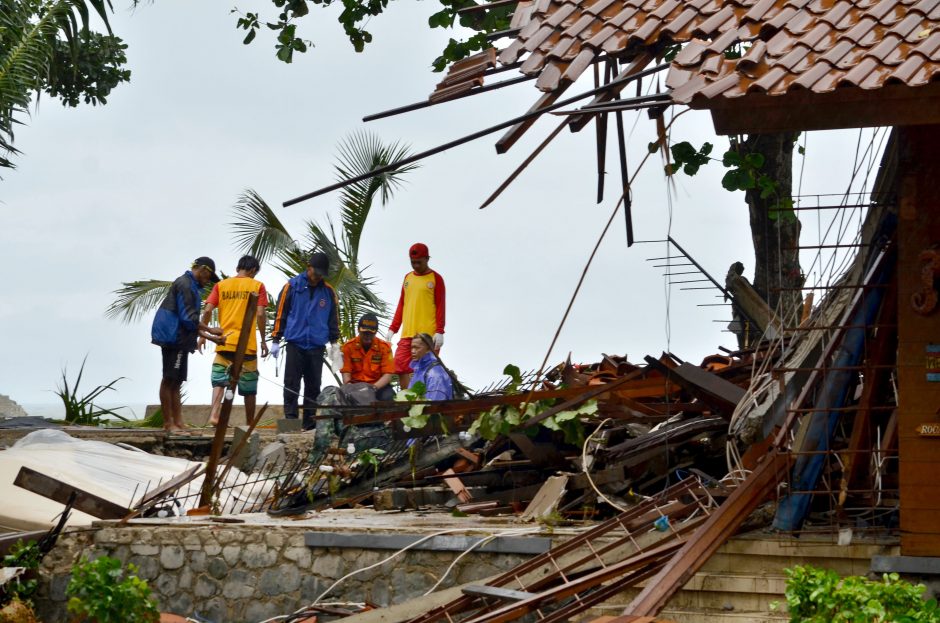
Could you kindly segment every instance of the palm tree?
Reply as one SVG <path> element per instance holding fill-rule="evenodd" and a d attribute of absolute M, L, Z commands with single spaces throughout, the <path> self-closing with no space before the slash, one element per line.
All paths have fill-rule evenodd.
<path fill-rule="evenodd" d="M 234 205 L 235 221 L 231 224 L 235 235 L 235 246 L 238 251 L 251 254 L 263 262 L 271 262 L 287 279 L 305 270 L 310 253 L 316 251 L 329 255 L 331 269 L 327 281 L 336 289 L 340 305 L 340 330 L 344 339 L 351 339 L 356 333 L 357 322 L 363 313 L 373 312 L 382 319 L 388 319 L 388 305 L 373 292 L 376 279 L 367 274 L 368 268 L 360 260 L 360 242 L 367 218 L 377 199 L 381 205 L 387 204 L 402 184 L 401 175 L 418 167 L 413 164 L 344 188 L 340 197 L 340 228 L 327 216 L 325 227 L 312 221 L 306 221 L 301 237 L 296 237 L 289 232 L 265 200 L 255 190 L 247 189 Z M 373 134 L 362 132 L 350 135 L 340 144 L 334 169 L 339 179 L 348 179 L 407 157 L 410 149 L 397 142 L 386 146 Z M 117 297 L 105 314 L 132 323 L 157 306 L 165 296 L 171 282 L 154 280 L 123 283 L 115 293 Z M 273 300 L 269 307 L 269 314 L 273 312 Z"/>

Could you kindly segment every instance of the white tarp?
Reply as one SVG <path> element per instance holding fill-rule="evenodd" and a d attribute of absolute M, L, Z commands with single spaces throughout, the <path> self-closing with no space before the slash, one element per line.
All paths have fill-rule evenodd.
<path fill-rule="evenodd" d="M 23 530 L 34 530 L 52 527 L 63 509 L 63 505 L 14 485 L 13 481 L 23 465 L 48 476 L 126 507 L 139 500 L 143 493 L 199 464 L 185 459 L 153 455 L 145 452 L 126 449 L 106 442 L 75 439 L 61 430 L 43 429 L 28 434 L 6 450 L 0 451 L 0 528 Z M 90 524 L 96 518 L 73 510 L 67 525 L 81 526 Z M 226 479 L 227 484 L 234 484 L 236 478 L 245 481 L 245 475 L 234 468 Z M 196 498 L 188 498 L 179 512 L 196 506 Z M 198 491 L 202 481 L 201 476 L 189 486 L 189 491 Z M 269 487 L 258 487 L 257 495 L 263 498 Z"/>

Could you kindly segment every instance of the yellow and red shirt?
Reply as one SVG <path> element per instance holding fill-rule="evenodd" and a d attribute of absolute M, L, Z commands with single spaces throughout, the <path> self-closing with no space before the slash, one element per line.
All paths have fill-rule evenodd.
<path fill-rule="evenodd" d="M 395 374 L 391 345 L 385 341 L 375 337 L 369 350 L 364 351 L 358 337 L 347 342 L 342 345 L 343 361 L 342 373 L 350 373 L 352 382 L 363 382 L 372 384 L 376 382 L 385 374 Z"/>
<path fill-rule="evenodd" d="M 401 338 L 409 338 L 419 333 L 426 333 L 430 335 L 437 333 L 444 333 L 445 319 L 445 286 L 443 278 L 433 270 L 420 276 L 413 271 L 404 277 L 400 298 L 390 329 L 395 332 L 401 329 Z"/>
<path fill-rule="evenodd" d="M 241 327 L 246 311 L 246 307 L 249 295 L 253 292 L 258 294 L 257 306 L 268 307 L 268 297 L 263 283 L 248 277 L 231 277 L 218 282 L 214 287 L 206 301 L 218 310 L 220 326 L 224 334 L 229 334 L 224 345 L 217 346 L 216 351 L 225 351 L 234 352 L 237 348 Z M 257 351 L 257 340 L 254 324 L 248 341 L 246 355 L 255 355 Z"/>

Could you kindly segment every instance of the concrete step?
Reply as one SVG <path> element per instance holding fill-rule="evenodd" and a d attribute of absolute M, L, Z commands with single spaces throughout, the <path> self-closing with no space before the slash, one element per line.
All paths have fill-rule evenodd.
<path fill-rule="evenodd" d="M 657 616 L 661 619 L 677 623 L 777 623 L 788 622 L 789 618 L 785 611 L 780 612 L 767 610 L 752 610 L 734 609 L 730 610 L 711 608 L 678 607 L 671 604 Z M 607 605 L 597 608 L 592 608 L 581 621 L 591 621 L 598 617 L 605 616 L 617 616 L 623 613 L 623 605 L 612 606 Z"/>
<path fill-rule="evenodd" d="M 730 611 L 697 609 L 667 608 L 658 616 L 679 623 L 779 623 L 789 621 L 789 617 L 785 613 L 762 611 L 748 611 L 734 610 Z"/>
<path fill-rule="evenodd" d="M 830 540 L 792 539 L 762 535 L 757 538 L 735 538 L 723 545 L 691 580 L 670 601 L 660 616 L 681 623 L 708 623 L 779 622 L 788 620 L 785 608 L 786 568 L 806 564 L 832 569 L 841 574 L 865 575 L 869 572 L 871 556 L 890 555 L 898 550 L 896 544 L 857 543 L 839 547 Z M 625 591 L 598 608 L 600 614 L 619 614 L 624 606 L 641 590 L 642 586 Z"/>

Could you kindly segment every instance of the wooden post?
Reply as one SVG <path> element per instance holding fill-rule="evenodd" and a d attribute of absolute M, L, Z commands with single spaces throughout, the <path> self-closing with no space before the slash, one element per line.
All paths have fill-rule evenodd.
<path fill-rule="evenodd" d="M 206 468 L 199 506 L 207 506 L 211 504 L 212 493 L 215 487 L 215 475 L 218 463 L 221 456 L 230 415 L 234 399 L 234 392 L 237 385 L 243 363 L 249 337 L 255 330 L 258 294 L 253 292 L 249 295 L 234 358 L 230 367 L 230 379 L 223 398 L 223 402 L 210 453 Z"/>

